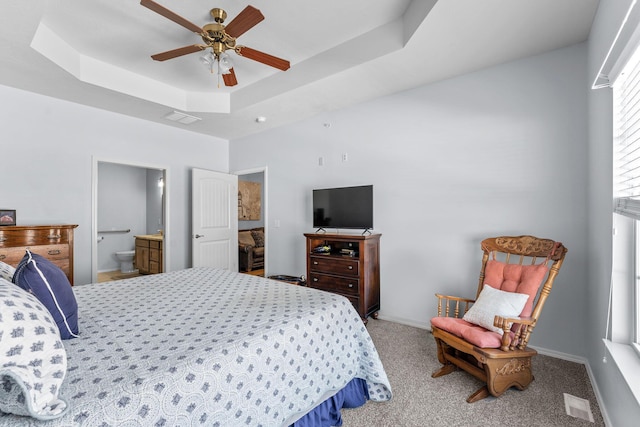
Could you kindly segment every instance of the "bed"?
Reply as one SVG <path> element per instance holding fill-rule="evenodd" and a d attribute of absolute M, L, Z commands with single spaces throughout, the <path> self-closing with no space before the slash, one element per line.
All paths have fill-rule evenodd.
<path fill-rule="evenodd" d="M 208 268 L 195 268 L 119 281 L 77 286 L 73 288 L 78 307 L 79 337 L 63 341 L 67 356 L 66 376 L 60 388 L 59 398 L 67 404 L 66 412 L 58 418 L 46 421 L 0 413 L 0 426 L 28 425 L 47 426 L 183 426 L 190 425 L 223 426 L 269 426 L 318 425 L 326 416 L 318 412 L 342 393 L 360 390 L 365 400 L 386 401 L 392 398 L 391 387 L 375 347 L 357 312 L 346 298 L 326 292 L 249 275 Z M 334 405 L 357 406 L 341 401 Z"/>

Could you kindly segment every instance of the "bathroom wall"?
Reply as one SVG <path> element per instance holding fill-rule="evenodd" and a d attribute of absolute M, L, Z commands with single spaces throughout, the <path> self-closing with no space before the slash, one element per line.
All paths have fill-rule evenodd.
<path fill-rule="evenodd" d="M 146 197 L 146 234 L 155 234 L 160 230 L 164 230 L 163 210 L 164 206 L 163 196 L 164 190 L 164 186 L 158 186 L 161 179 L 164 185 L 164 173 L 162 170 L 150 169 L 146 169 L 146 182 L 147 186 Z"/>
<path fill-rule="evenodd" d="M 116 251 L 130 250 L 134 249 L 134 234 L 147 234 L 147 169 L 114 163 L 98 162 L 98 231 L 124 230 L 131 229 L 128 233 L 119 232 L 107 233 L 98 233 L 98 272 L 118 270 L 120 265 L 115 256 Z"/>

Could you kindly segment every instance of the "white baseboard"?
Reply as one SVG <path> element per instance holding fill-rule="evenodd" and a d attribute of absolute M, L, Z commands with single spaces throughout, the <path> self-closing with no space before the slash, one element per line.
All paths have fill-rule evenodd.
<path fill-rule="evenodd" d="M 605 426 L 609 427 L 613 425 L 611 422 L 607 412 L 606 407 L 603 402 L 603 398 L 598 387 L 592 370 L 590 365 L 587 361 L 585 364 L 589 378 L 597 400 L 598 404 Z"/>
<path fill-rule="evenodd" d="M 387 316 L 383 314 L 379 314 L 378 319 L 388 321 L 418 328 L 423 329 L 431 330 L 430 324 L 419 322 L 409 319 L 392 316 Z"/>
<path fill-rule="evenodd" d="M 582 364 L 588 365 L 588 361 L 586 358 L 557 351 L 535 346 L 529 346 L 536 350 L 540 354 L 564 360 Z"/>

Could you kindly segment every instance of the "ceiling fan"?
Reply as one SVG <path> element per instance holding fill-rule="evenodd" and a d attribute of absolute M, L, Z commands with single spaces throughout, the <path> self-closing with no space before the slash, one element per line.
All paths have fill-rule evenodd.
<path fill-rule="evenodd" d="M 151 0 L 141 0 L 140 4 L 189 30 L 195 32 L 200 36 L 205 44 L 194 44 L 152 55 L 152 60 L 163 61 L 211 48 L 210 52 L 200 59 L 210 67 L 211 72 L 216 72 L 223 77 L 225 86 L 235 86 L 237 81 L 233 67 L 226 51 L 232 50 L 239 55 L 284 71 L 290 68 L 289 61 L 270 55 L 254 49 L 236 44 L 236 39 L 264 19 L 262 13 L 253 6 L 248 6 L 226 25 L 223 25 L 227 15 L 224 10 L 217 8 L 211 9 L 210 13 L 215 22 L 204 25 L 202 28 L 155 2 Z"/>

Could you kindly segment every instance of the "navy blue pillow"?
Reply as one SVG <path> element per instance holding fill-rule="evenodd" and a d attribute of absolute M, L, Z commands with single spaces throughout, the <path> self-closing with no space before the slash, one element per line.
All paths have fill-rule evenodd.
<path fill-rule="evenodd" d="M 19 264 L 12 279 L 13 283 L 33 294 L 47 307 L 57 325 L 62 339 L 69 339 L 78 336 L 78 329 L 77 302 L 68 278 L 60 268 L 42 256 L 34 254 L 27 250 L 25 255 Z"/>

